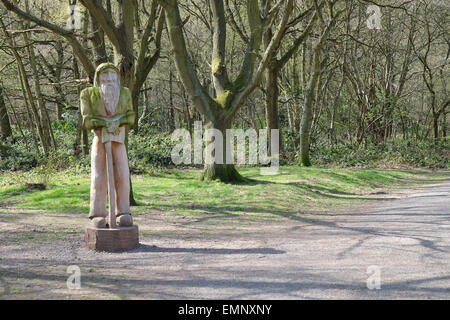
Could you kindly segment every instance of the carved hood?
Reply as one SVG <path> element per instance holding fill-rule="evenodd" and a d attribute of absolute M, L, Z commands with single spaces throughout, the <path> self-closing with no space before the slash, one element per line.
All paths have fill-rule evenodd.
<path fill-rule="evenodd" d="M 99 87 L 99 74 L 103 71 L 107 69 L 111 69 L 115 70 L 118 74 L 120 77 L 120 73 L 119 69 L 112 63 L 108 62 L 107 63 L 103 63 L 98 66 L 95 72 L 94 79 L 94 86 Z"/>

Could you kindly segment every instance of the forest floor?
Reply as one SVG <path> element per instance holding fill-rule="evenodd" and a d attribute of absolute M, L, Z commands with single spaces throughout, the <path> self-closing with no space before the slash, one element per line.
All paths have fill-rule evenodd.
<path fill-rule="evenodd" d="M 450 172 L 419 170 L 379 170 L 282 167 L 277 176 L 260 176 L 258 168 L 240 169 L 243 175 L 253 180 L 249 183 L 234 185 L 213 182 L 209 184 L 196 180 L 199 170 L 171 170 L 150 175 L 133 177 L 133 187 L 140 206 L 132 208 L 134 219 L 140 230 L 140 245 L 131 251 L 122 253 L 99 253 L 84 248 L 83 229 L 86 224 L 89 199 L 89 175 L 66 172 L 50 179 L 47 190 L 30 190 L 22 183 L 31 177 L 7 174 L 0 176 L 0 299 L 314 299 L 330 298 L 343 299 L 450 298 L 450 218 Z M 73 264 L 81 269 L 81 289 L 69 290 L 66 283 L 70 275 L 66 269 Z M 369 290 L 366 283 L 379 270 L 381 289 Z"/>

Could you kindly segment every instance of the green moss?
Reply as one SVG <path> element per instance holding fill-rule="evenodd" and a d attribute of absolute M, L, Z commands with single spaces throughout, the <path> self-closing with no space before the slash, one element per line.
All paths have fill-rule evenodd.
<path fill-rule="evenodd" d="M 222 62 L 220 58 L 215 58 L 212 60 L 211 69 L 213 74 L 216 74 L 220 69 L 222 65 Z"/>
<path fill-rule="evenodd" d="M 227 90 L 225 90 L 221 95 L 217 96 L 215 100 L 220 106 L 225 107 L 227 104 L 229 98 L 231 94 L 231 91 Z"/>
<path fill-rule="evenodd" d="M 234 165 L 219 165 L 207 165 L 204 170 L 202 174 L 201 180 L 206 181 L 217 180 L 228 183 L 231 182 L 244 182 L 247 180 L 243 176 L 239 174 Z"/>

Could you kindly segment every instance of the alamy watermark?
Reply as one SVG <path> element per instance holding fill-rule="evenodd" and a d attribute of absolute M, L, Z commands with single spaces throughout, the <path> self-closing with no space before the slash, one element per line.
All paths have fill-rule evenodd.
<path fill-rule="evenodd" d="M 80 30 L 81 28 L 81 11 L 78 5 L 74 4 L 73 5 L 69 5 L 68 9 L 69 17 L 66 22 L 67 29 L 74 31 L 75 30 Z"/>
<path fill-rule="evenodd" d="M 68 278 L 66 282 L 67 288 L 70 290 L 77 290 L 81 289 L 81 271 L 79 266 L 76 265 L 72 265 L 67 268 L 67 273 L 71 274 Z"/>
<path fill-rule="evenodd" d="M 371 14 L 370 15 L 366 21 L 367 27 L 370 29 L 376 29 L 378 30 L 382 28 L 381 21 L 381 16 L 382 16 L 380 7 L 376 5 L 369 5 L 367 9 L 367 14 Z"/>
<path fill-rule="evenodd" d="M 244 129 L 227 129 L 225 133 L 225 139 L 221 130 L 213 128 L 206 129 L 203 136 L 202 121 L 195 121 L 194 126 L 193 140 L 189 131 L 185 129 L 177 129 L 172 134 L 172 141 L 178 142 L 172 150 L 171 155 L 173 163 L 177 165 L 184 164 L 188 165 L 193 164 L 235 164 L 242 165 L 247 164 L 254 165 L 258 164 L 271 166 L 267 167 L 260 167 L 260 175 L 274 175 L 278 173 L 279 169 L 279 129 L 271 129 L 270 146 L 270 157 L 268 147 L 268 138 L 267 129 L 260 129 L 258 132 L 254 129 L 242 130 Z M 246 160 L 246 142 L 248 138 L 248 163 Z M 205 142 L 205 146 L 203 149 L 203 142 Z M 235 142 L 238 143 L 235 149 Z M 224 147 L 224 140 L 226 144 Z"/>
<path fill-rule="evenodd" d="M 372 265 L 367 267 L 367 274 L 370 276 L 367 278 L 366 285 L 369 290 L 380 290 L 381 288 L 381 268 L 376 265 Z"/>

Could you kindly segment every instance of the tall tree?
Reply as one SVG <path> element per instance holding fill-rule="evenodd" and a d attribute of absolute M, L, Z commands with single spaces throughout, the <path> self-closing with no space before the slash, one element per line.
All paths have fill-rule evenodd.
<path fill-rule="evenodd" d="M 14 56 L 18 66 L 19 72 L 19 76 L 23 85 L 28 101 L 31 107 L 34 119 L 35 124 L 38 130 L 39 137 L 45 154 L 48 154 L 50 150 L 48 149 L 50 148 L 48 140 L 47 141 L 42 127 L 40 118 L 39 113 L 34 100 L 31 88 L 22 58 L 17 50 L 15 40 L 7 30 L 6 26 L 1 18 L 0 21 L 0 26 L 6 39 L 6 40 L 10 47 L 10 50 Z"/>
<path fill-rule="evenodd" d="M 225 130 L 231 128 L 231 124 L 235 115 L 245 102 L 247 98 L 259 84 L 264 71 L 271 57 L 278 47 L 282 36 L 287 27 L 288 19 L 293 7 L 293 0 L 289 0 L 284 3 L 280 1 L 277 5 L 271 8 L 264 7 L 264 0 L 260 8 L 257 0 L 247 0 L 247 14 L 250 31 L 248 44 L 240 71 L 234 82 L 230 78 L 227 70 L 226 47 L 226 41 L 227 27 L 223 0 L 211 0 L 212 18 L 212 45 L 211 68 L 215 97 L 211 95 L 207 87 L 201 84 L 195 68 L 188 53 L 183 33 L 183 25 L 177 0 L 159 0 L 165 10 L 166 22 L 173 51 L 175 63 L 181 81 L 190 97 L 192 103 L 208 122 L 206 127 L 219 130 L 223 137 L 223 155 L 225 155 L 227 143 Z M 210 164 L 205 164 L 205 169 L 202 176 L 204 180 L 218 179 L 222 181 L 239 181 L 243 179 L 232 164 L 214 162 Z M 258 58 L 264 32 L 277 16 L 279 11 L 282 11 L 279 23 L 269 44 L 262 55 L 258 64 Z M 212 138 L 206 144 L 212 144 Z"/>
<path fill-rule="evenodd" d="M 300 148 L 301 164 L 305 166 L 311 166 L 310 155 L 310 135 L 312 116 L 312 109 L 315 98 L 316 87 L 321 73 L 321 52 L 331 30 L 340 14 L 343 12 L 343 9 L 334 14 L 334 3 L 329 2 L 329 19 L 312 51 L 312 62 L 310 78 L 305 90 L 305 99 L 302 118 L 300 126 Z M 318 8 L 318 13 L 321 18 L 322 23 L 325 24 L 320 8 Z"/>
<path fill-rule="evenodd" d="M 279 74 L 281 70 L 297 51 L 300 46 L 308 37 L 312 29 L 314 23 L 317 17 L 317 13 L 315 13 L 301 33 L 292 41 L 287 42 L 286 50 L 280 58 L 273 54 L 270 59 L 265 72 L 265 82 L 264 86 L 265 92 L 265 102 L 266 122 L 269 138 L 272 129 L 280 129 L 279 113 L 278 109 L 279 91 L 278 82 Z M 304 17 L 314 11 L 312 7 L 297 15 L 293 20 L 289 22 L 289 26 L 294 26 L 299 22 L 303 21 Z M 270 26 L 265 33 L 264 38 L 264 47 L 268 47 L 273 36 L 273 32 Z M 283 138 L 280 131 L 279 138 L 279 144 L 281 150 Z M 287 33 L 283 32 L 282 40 L 286 37 Z M 317 6 L 321 8 L 324 2 Z M 267 4 L 271 2 L 267 0 Z"/>
<path fill-rule="evenodd" d="M 118 0 L 118 18 L 114 19 L 112 11 L 105 8 L 101 0 L 80 0 L 91 16 L 94 34 L 91 40 L 94 45 L 94 62 L 91 58 L 89 52 L 78 39 L 78 35 L 74 31 L 65 29 L 55 24 L 40 18 L 23 10 L 8 0 L 0 0 L 7 9 L 15 13 L 23 19 L 33 22 L 63 37 L 72 47 L 74 53 L 80 62 L 83 68 L 92 81 L 95 73 L 95 64 L 105 60 L 105 52 L 101 41 L 102 32 L 94 32 L 102 30 L 109 40 L 113 48 L 114 54 L 114 62 L 119 68 L 123 85 L 127 87 L 132 91 L 133 105 L 136 115 L 134 129 L 138 131 L 138 99 L 143 84 L 148 75 L 160 57 L 161 43 L 161 37 L 164 26 L 164 19 L 158 4 L 158 0 L 152 0 L 151 9 L 142 35 L 136 31 L 136 13 L 139 3 L 135 0 Z M 149 54 L 149 45 L 153 39 L 155 47 L 153 53 Z M 134 50 L 136 44 L 138 53 L 136 60 Z M 135 41 L 139 35 L 139 41 Z"/>

